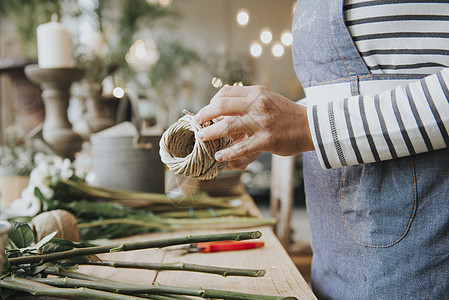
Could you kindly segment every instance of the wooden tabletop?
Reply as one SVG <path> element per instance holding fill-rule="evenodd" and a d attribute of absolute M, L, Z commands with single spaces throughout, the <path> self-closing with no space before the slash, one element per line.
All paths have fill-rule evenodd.
<path fill-rule="evenodd" d="M 110 267 L 94 266 L 80 266 L 80 272 L 127 283 L 150 285 L 156 282 L 160 284 L 188 287 L 199 287 L 265 295 L 282 296 L 293 296 L 299 299 L 316 299 L 308 285 L 269 226 L 255 228 L 234 230 L 212 229 L 181 231 L 169 233 L 156 233 L 140 235 L 117 240 L 114 242 L 128 242 L 159 239 L 189 235 L 218 233 L 223 232 L 234 232 L 258 230 L 262 232 L 260 240 L 265 242 L 265 246 L 257 249 L 209 253 L 193 253 L 185 254 L 185 251 L 176 246 L 159 249 L 152 249 L 104 254 L 99 257 L 106 260 L 115 260 L 135 262 L 148 262 L 159 263 L 180 262 L 236 268 L 263 269 L 267 271 L 264 277 L 240 277 L 232 276 L 224 277 L 220 275 L 181 271 L 158 271 L 127 269 L 115 269 Z M 260 212 L 253 211 L 254 215 Z"/>

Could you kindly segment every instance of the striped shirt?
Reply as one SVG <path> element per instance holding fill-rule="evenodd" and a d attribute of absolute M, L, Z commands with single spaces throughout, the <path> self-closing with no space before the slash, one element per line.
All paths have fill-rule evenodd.
<path fill-rule="evenodd" d="M 386 160 L 446 148 L 449 144 L 449 0 L 345 0 L 344 11 L 346 23 L 357 48 L 372 74 L 413 74 L 428 75 L 424 79 L 377 94 L 350 97 L 345 99 L 334 99 L 331 103 L 317 104 L 310 116 L 313 120 L 311 124 L 327 124 L 311 130 L 319 134 L 321 142 L 317 144 L 317 136 L 313 137 L 323 168 L 331 168 Z"/>

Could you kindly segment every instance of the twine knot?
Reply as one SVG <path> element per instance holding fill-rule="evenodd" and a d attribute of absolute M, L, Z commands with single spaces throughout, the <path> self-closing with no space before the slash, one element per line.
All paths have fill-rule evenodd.
<path fill-rule="evenodd" d="M 226 162 L 219 162 L 215 160 L 214 156 L 216 152 L 232 145 L 234 141 L 229 136 L 214 140 L 204 142 L 197 138 L 197 134 L 201 128 L 206 127 L 214 123 L 214 121 L 206 123 L 202 126 L 193 120 L 194 114 L 184 111 L 186 115 L 182 117 L 165 131 L 160 141 L 160 155 L 162 160 L 172 172 L 181 175 L 202 180 L 207 180 L 216 177 L 220 171 L 224 169 L 229 164 Z"/>

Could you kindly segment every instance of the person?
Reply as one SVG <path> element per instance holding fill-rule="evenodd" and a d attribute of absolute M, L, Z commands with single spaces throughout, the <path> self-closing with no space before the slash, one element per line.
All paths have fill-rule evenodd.
<path fill-rule="evenodd" d="M 217 161 L 228 161 L 231 168 L 243 169 L 263 151 L 281 155 L 295 155 L 302 152 L 307 212 L 311 228 L 313 256 L 311 282 L 314 293 L 321 299 L 449 299 L 449 73 L 449 1 L 377 0 L 298 0 L 293 23 L 294 43 L 292 49 L 296 73 L 305 90 L 306 98 L 296 103 L 263 86 L 225 86 L 213 97 L 210 103 L 197 113 L 195 120 L 200 123 L 217 118 L 219 122 L 200 131 L 197 137 L 205 141 L 229 135 L 235 139 L 234 145 L 215 154 Z"/>

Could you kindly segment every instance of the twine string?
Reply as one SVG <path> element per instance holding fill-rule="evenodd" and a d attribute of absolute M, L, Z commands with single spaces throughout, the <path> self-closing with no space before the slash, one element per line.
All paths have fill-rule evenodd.
<path fill-rule="evenodd" d="M 227 166 L 228 162 L 219 162 L 215 160 L 214 156 L 216 152 L 232 145 L 234 141 L 229 136 L 214 140 L 204 142 L 196 137 L 200 129 L 208 126 L 216 122 L 215 120 L 201 125 L 193 120 L 194 114 L 184 110 L 185 115 L 167 129 L 162 136 L 160 143 L 160 155 L 162 160 L 172 172 L 181 175 L 202 180 L 208 180 L 215 177 Z"/>

